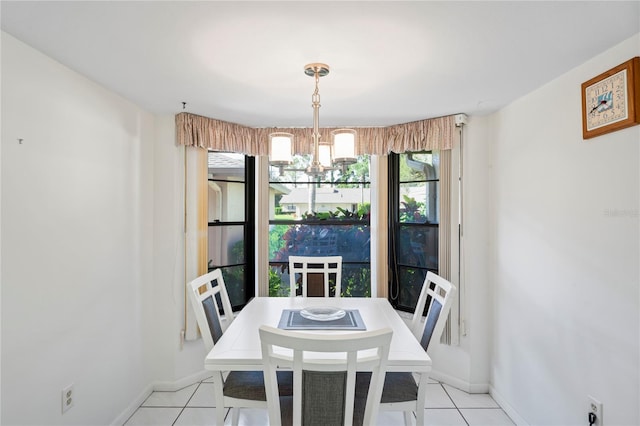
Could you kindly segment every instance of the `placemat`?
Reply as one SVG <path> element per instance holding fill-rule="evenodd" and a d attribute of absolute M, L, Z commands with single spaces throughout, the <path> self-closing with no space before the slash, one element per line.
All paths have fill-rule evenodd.
<path fill-rule="evenodd" d="M 278 328 L 288 330 L 367 330 L 359 312 L 357 309 L 351 310 L 345 308 L 345 316 L 339 319 L 330 321 L 322 321 L 312 320 L 305 318 L 300 315 L 300 309 L 296 310 L 284 309 L 282 313 Z"/>

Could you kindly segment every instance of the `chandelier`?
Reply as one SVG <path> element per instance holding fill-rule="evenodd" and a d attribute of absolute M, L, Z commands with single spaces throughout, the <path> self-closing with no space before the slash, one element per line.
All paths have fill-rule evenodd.
<path fill-rule="evenodd" d="M 277 132 L 269 134 L 269 143 L 270 163 L 279 168 L 281 176 L 284 170 L 295 171 L 305 171 L 310 177 L 321 178 L 326 171 L 339 169 L 346 174 L 347 167 L 357 161 L 355 153 L 357 131 L 350 129 L 336 129 L 331 132 L 332 142 L 320 141 L 319 121 L 320 95 L 318 86 L 320 78 L 329 74 L 329 66 L 322 63 L 311 63 L 304 67 L 305 74 L 315 78 L 315 90 L 312 95 L 313 119 L 313 131 L 312 135 L 313 149 L 311 163 L 304 169 L 284 169 L 293 163 L 293 134 L 284 132 Z"/>

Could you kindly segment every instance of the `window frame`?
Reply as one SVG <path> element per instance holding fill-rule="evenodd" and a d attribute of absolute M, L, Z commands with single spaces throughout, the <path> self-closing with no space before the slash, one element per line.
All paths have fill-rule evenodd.
<path fill-rule="evenodd" d="M 365 219 L 361 218 L 342 218 L 338 219 L 326 218 L 319 218 L 289 219 L 267 219 L 267 233 L 270 225 L 286 225 L 325 226 L 347 227 L 352 226 L 363 225 L 367 227 L 370 235 L 372 231 L 373 220 L 372 220 L 374 205 L 370 194 L 369 200 L 370 208 L 369 216 Z M 373 173 L 371 156 L 369 156 L 369 175 L 370 179 L 361 178 L 357 180 L 346 181 L 341 178 L 330 180 L 328 179 L 320 182 L 316 181 L 302 180 L 297 179 L 298 173 L 292 179 L 288 179 L 284 181 L 274 180 L 269 172 L 269 167 L 267 162 L 267 173 L 262 174 L 267 180 L 267 187 L 272 184 L 289 184 L 295 187 L 305 186 L 309 188 L 313 185 L 323 184 L 333 187 L 347 186 L 372 189 L 372 184 L 371 173 Z M 368 261 L 351 261 L 343 258 L 343 280 L 342 291 L 344 292 L 348 287 L 344 285 L 345 277 L 349 274 L 345 274 L 345 267 L 368 264 L 370 272 L 370 277 L 368 289 L 365 293 L 368 297 L 375 297 L 376 293 L 374 286 L 374 271 L 370 268 L 373 263 L 373 245 L 371 237 L 369 239 L 369 256 Z M 267 254 L 266 263 L 268 268 L 277 267 L 287 267 L 289 263 L 285 260 L 273 261 L 270 259 L 268 247 L 268 236 L 267 238 Z M 269 295 L 269 289 L 267 285 L 265 297 Z M 260 291 L 262 295 L 265 291 L 264 286 Z M 271 216 L 269 211 L 267 217 Z"/>
<path fill-rule="evenodd" d="M 400 260 L 400 239 L 402 227 L 415 228 L 435 228 L 439 234 L 440 228 L 440 220 L 435 223 L 419 222 L 400 222 L 400 189 L 402 184 L 421 182 L 419 183 L 437 182 L 438 191 L 440 191 L 440 175 L 435 179 L 431 179 L 400 181 L 400 166 L 401 156 L 411 152 L 405 152 L 400 154 L 391 152 L 388 157 L 388 176 L 387 187 L 389 196 L 388 213 L 389 219 L 388 223 L 389 245 L 388 252 L 389 280 L 388 299 L 394 308 L 398 310 L 413 313 L 416 306 L 408 306 L 401 302 L 403 289 L 400 277 L 402 268 L 423 271 L 425 277 L 428 271 L 438 274 L 438 267 L 434 267 L 404 264 Z M 413 153 L 433 153 L 432 149 Z M 440 205 L 436 203 L 437 212 L 439 217 Z M 439 251 L 436 247 L 438 255 L 437 266 L 439 258 Z"/>
<path fill-rule="evenodd" d="M 244 277 L 243 284 L 245 297 L 244 303 L 238 304 L 232 304 L 233 311 L 240 311 L 255 295 L 256 286 L 254 285 L 255 269 L 255 235 L 256 223 L 255 192 L 256 185 L 255 162 L 255 158 L 244 154 L 244 160 L 245 164 L 243 181 L 215 178 L 210 178 L 207 174 L 207 182 L 215 182 L 240 183 L 244 184 L 244 221 L 219 221 L 207 222 L 207 230 L 214 227 L 243 226 L 244 255 L 243 257 L 245 262 L 221 265 L 208 265 L 208 272 L 220 268 L 224 274 L 225 268 L 244 266 Z M 207 153 L 219 153 L 224 154 L 224 152 L 218 151 L 210 151 Z M 226 285 L 228 286 L 228 280 L 225 280 Z"/>

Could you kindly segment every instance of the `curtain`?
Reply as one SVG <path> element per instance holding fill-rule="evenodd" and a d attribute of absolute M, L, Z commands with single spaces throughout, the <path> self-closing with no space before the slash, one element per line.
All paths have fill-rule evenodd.
<path fill-rule="evenodd" d="M 269 134 L 275 132 L 287 132 L 294 135 L 294 154 L 310 154 L 312 150 L 312 128 L 253 128 L 234 123 L 214 119 L 188 113 L 176 114 L 176 123 L 177 141 L 179 145 L 192 146 L 226 152 L 235 152 L 253 156 L 268 155 Z M 356 127 L 358 138 L 356 150 L 357 154 L 386 155 L 392 152 L 400 153 L 408 151 L 437 150 L 451 150 L 456 132 L 454 115 L 417 121 L 385 127 Z M 334 128 L 320 128 L 321 140 L 331 140 L 331 132 Z"/>
<path fill-rule="evenodd" d="M 207 182 L 208 162 L 207 150 L 185 147 L 184 158 L 184 230 L 184 295 L 184 327 L 182 336 L 184 340 L 192 340 L 199 337 L 197 323 L 188 299 L 186 284 L 197 277 L 207 273 L 208 267 L 207 239 L 208 235 L 207 199 L 208 181 Z"/>
<path fill-rule="evenodd" d="M 439 208 L 440 214 L 439 229 L 438 268 L 438 274 L 451 282 L 451 150 L 445 150 L 440 152 L 440 195 L 439 199 L 440 203 Z M 450 312 L 441 337 L 441 343 L 451 344 L 452 340 L 452 318 Z"/>

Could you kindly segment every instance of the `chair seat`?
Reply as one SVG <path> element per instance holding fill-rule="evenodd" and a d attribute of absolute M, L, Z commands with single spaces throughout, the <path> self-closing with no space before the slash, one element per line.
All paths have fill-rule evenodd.
<path fill-rule="evenodd" d="M 228 397 L 258 401 L 266 401 L 266 394 L 264 380 L 264 375 L 262 371 L 230 371 L 224 383 L 223 394 Z M 280 396 L 289 396 L 293 395 L 293 376 L 292 372 L 286 371 L 277 371 L 277 377 L 279 392 Z"/>
<path fill-rule="evenodd" d="M 411 372 L 386 372 L 383 390 L 381 399 L 381 403 L 394 403 L 410 401 L 416 401 L 418 393 L 418 386 Z M 368 388 L 371 375 L 370 373 L 363 372 L 357 373 L 356 386 L 356 392 L 357 398 L 366 398 Z"/>

